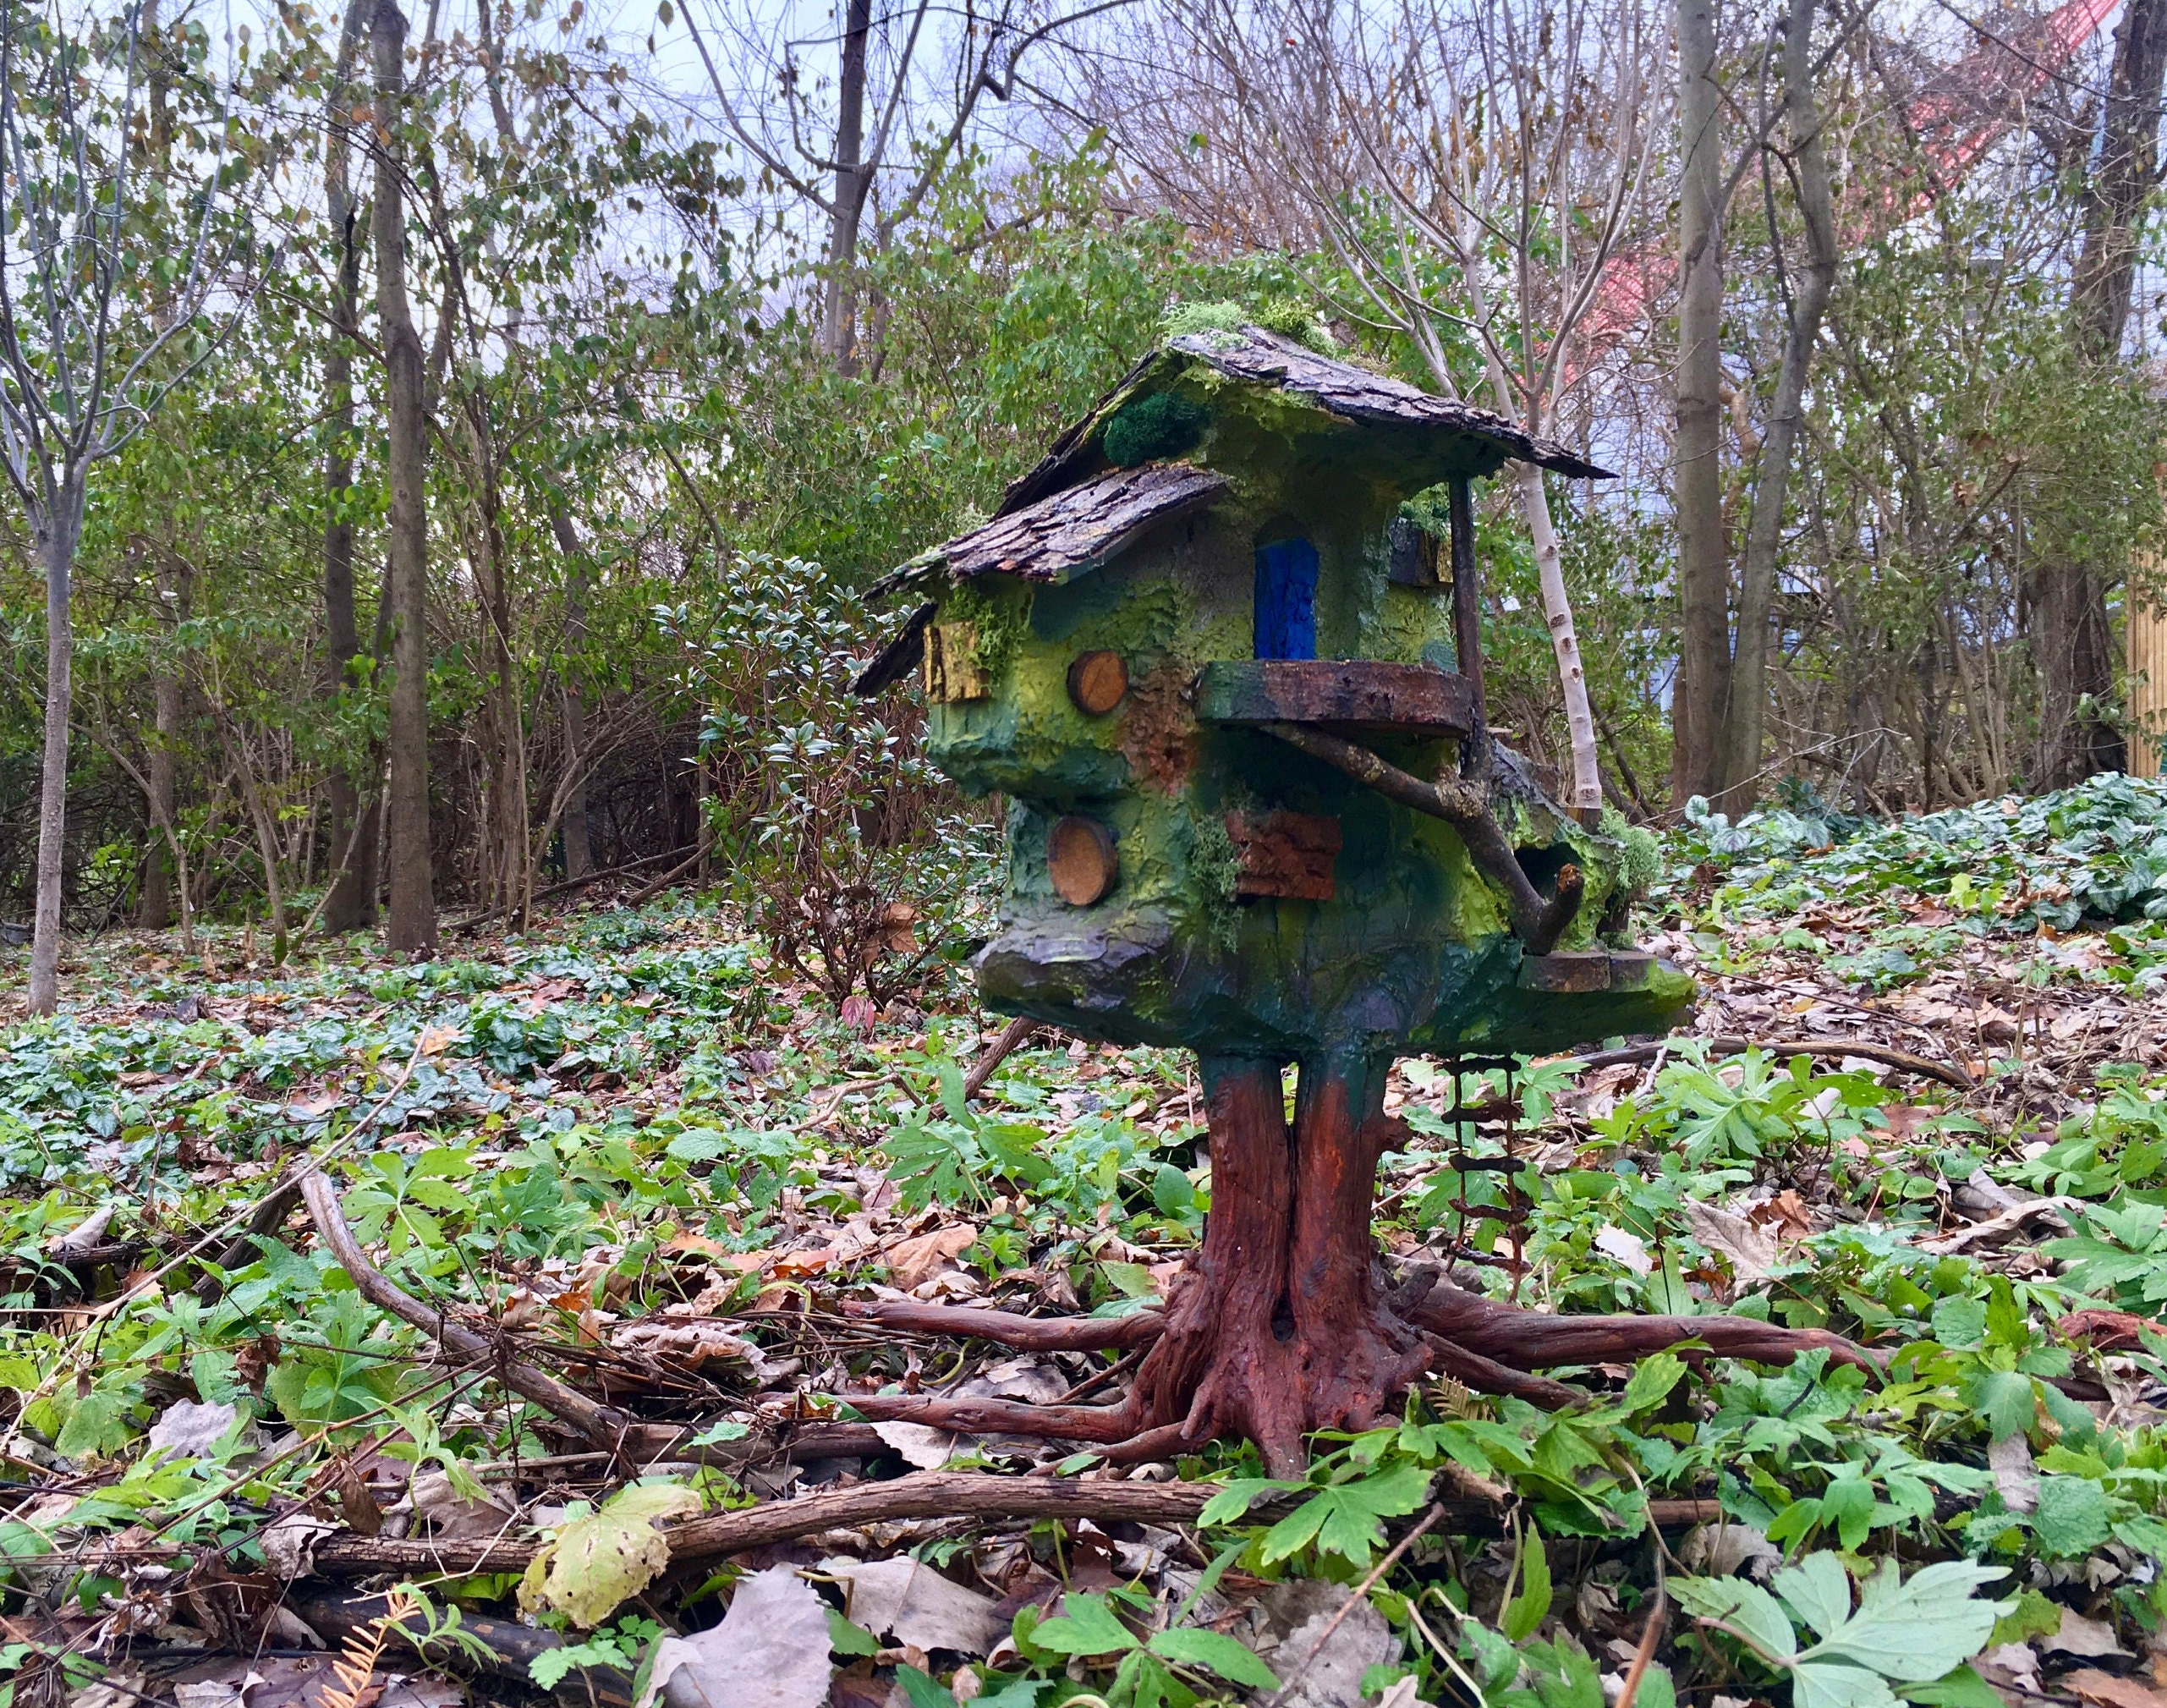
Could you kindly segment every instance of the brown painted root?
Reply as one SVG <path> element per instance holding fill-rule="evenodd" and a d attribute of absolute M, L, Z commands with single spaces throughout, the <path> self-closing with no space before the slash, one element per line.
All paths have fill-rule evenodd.
<path fill-rule="evenodd" d="M 1408 1384 L 1432 1368 L 1476 1391 L 1511 1395 L 1552 1410 L 1588 1400 L 1582 1390 L 1531 1372 L 1555 1365 L 1627 1361 L 1690 1342 L 1723 1355 L 1780 1364 L 1815 1348 L 1871 1370 L 1871 1357 L 1838 1335 L 1731 1317 L 1560 1316 L 1495 1303 L 1452 1286 L 1439 1270 L 1423 1271 L 1389 1294 L 1378 1283 L 1372 1217 L 1376 1162 L 1384 1150 L 1406 1144 L 1404 1128 L 1378 1112 L 1385 1063 L 1304 1063 L 1292 1127 L 1286 1121 L 1278 1063 L 1256 1061 L 1205 1061 L 1214 1193 L 1205 1238 L 1165 1309 L 1116 1319 L 1040 1319 L 985 1309 L 889 1302 L 853 1308 L 883 1327 L 972 1336 L 1034 1351 L 1148 1349 L 1122 1403 L 1111 1405 L 1040 1405 L 989 1398 L 891 1395 L 852 1398 L 864 1416 L 971 1433 L 1001 1433 L 1097 1443 L 1115 1463 L 1171 1457 L 1220 1436 L 1243 1436 L 1257 1444 L 1270 1475 L 1298 1478 L 1307 1469 L 1306 1436 L 1319 1430 L 1369 1428 Z"/>
<path fill-rule="evenodd" d="M 1405 1296 L 1401 1309 L 1422 1328 L 1471 1352 L 1525 1371 L 1568 1365 L 1631 1361 L 1688 1342 L 1698 1342 L 1716 1354 L 1769 1364 L 1787 1364 L 1802 1353 L 1826 1348 L 1835 1360 L 1878 1373 L 1879 1366 L 1871 1354 L 1841 1335 L 1821 1329 L 1795 1329 L 1728 1315 L 1690 1317 L 1623 1315 L 1559 1315 L 1503 1304 L 1457 1288 L 1434 1271 Z"/>

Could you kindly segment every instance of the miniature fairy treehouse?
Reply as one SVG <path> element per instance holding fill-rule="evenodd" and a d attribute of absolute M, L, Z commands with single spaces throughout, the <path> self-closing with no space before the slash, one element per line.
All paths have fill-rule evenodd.
<path fill-rule="evenodd" d="M 1488 1387 L 1571 1392 L 1506 1368 L 1541 1345 L 1512 1332 L 1493 1356 L 1468 1344 L 1471 1295 L 1387 1308 L 1374 1283 L 1370 1215 L 1376 1157 L 1405 1132 L 1380 1114 L 1386 1070 L 1403 1053 L 1553 1050 L 1595 1038 L 1667 1029 L 1692 994 L 1687 978 L 1623 942 L 1625 850 L 1552 802 L 1485 726 L 1472 484 L 1514 458 L 1583 478 L 1603 473 L 1504 420 L 1250 328 L 1182 335 L 1144 360 L 1010 488 L 992 519 L 910 562 L 875 590 L 915 601 L 897 635 L 857 679 L 864 694 L 920 673 L 932 759 L 967 790 L 1008 796 L 1008 874 L 1000 931 L 974 963 L 987 1004 L 1088 1038 L 1197 1050 L 1209 1096 L 1214 1190 L 1208 1238 L 1122 1407 L 1049 1409 L 976 1425 L 1108 1440 L 1236 1430 L 1256 1440 L 1277 1472 L 1301 1463 L 1303 1431 L 1365 1423 L 1405 1381 L 1432 1365 Z M 1291 1133 L 1280 1089 L 1286 1064 L 1301 1068 Z M 880 1415 L 920 1416 L 928 1402 L 882 1401 Z M 917 1313 L 953 1327 L 997 1312 Z"/>

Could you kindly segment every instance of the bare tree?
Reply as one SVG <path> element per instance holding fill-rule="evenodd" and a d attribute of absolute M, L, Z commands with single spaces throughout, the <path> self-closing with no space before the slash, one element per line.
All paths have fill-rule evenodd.
<path fill-rule="evenodd" d="M 1725 204 L 1720 121 L 1725 94 L 1717 80 L 1716 0 L 1677 0 L 1679 200 L 1678 236 L 1680 290 L 1674 393 L 1676 413 L 1672 486 L 1680 605 L 1680 662 L 1673 698 L 1672 790 L 1678 799 L 1712 792 L 1716 785 L 1721 705 L 1726 697 L 1731 654 L 1729 554 L 1723 502 L 1721 463 L 1723 366 L 1720 340 L 1723 301 L 1720 238 Z"/>
<path fill-rule="evenodd" d="M 741 73 L 736 88 L 727 85 L 689 3 L 684 16 L 731 134 L 779 187 L 804 203 L 825 222 L 826 281 L 820 334 L 821 350 L 846 371 L 853 365 L 858 256 L 865 238 L 864 222 L 894 155 L 919 142 L 891 198 L 874 216 L 873 241 L 880 248 L 911 217 L 956 157 L 987 94 L 1009 100 L 1023 58 L 1067 27 L 1128 5 L 1130 0 L 1090 0 L 1072 10 L 1044 16 L 1026 0 L 996 0 L 989 12 L 967 0 L 949 30 L 954 49 L 941 116 L 922 131 L 912 124 L 913 86 L 942 30 L 943 8 L 919 0 L 875 22 L 870 0 L 846 0 L 841 37 L 826 44 L 782 39 L 779 51 L 767 47 L 766 20 L 743 15 L 727 59 Z M 832 45 L 838 53 L 833 112 L 819 111 L 804 50 Z M 886 69 L 886 89 L 875 98 L 873 51 L 881 37 L 900 38 Z M 833 144 L 824 150 L 813 139 L 831 124 Z"/>
<path fill-rule="evenodd" d="M 354 524 L 351 513 L 356 414 L 353 381 L 354 349 L 359 336 L 359 297 L 362 245 L 350 168 L 354 69 L 374 8 L 371 0 L 349 0 L 326 100 L 324 162 L 326 214 L 336 263 L 331 283 L 330 320 L 324 362 L 329 435 L 325 460 L 326 518 L 323 544 L 323 585 L 326 625 L 325 694 L 336 698 L 360 648 L 355 601 Z M 321 913 L 326 929 L 339 933 L 370 927 L 376 921 L 376 879 L 374 838 L 356 830 L 377 809 L 373 794 L 365 796 L 345 766 L 337 765 L 330 775 L 328 840 L 335 860 Z"/>
<path fill-rule="evenodd" d="M 2089 364 L 2113 364 L 2121 358 L 2145 216 L 2157 191 L 2163 83 L 2167 80 L 2167 7 L 2159 0 L 2130 0 L 2117 29 L 2098 151 L 2083 197 L 2084 230 L 2071 283 L 2072 329 L 2078 354 Z M 2097 772 L 2120 769 L 2126 759 L 2125 739 L 2109 720 L 2117 654 L 2106 604 L 2107 566 L 2085 560 L 2066 542 L 2053 542 L 2031 579 L 2028 629 L 2039 685 L 2039 739 L 2033 782 L 2038 788 L 2066 788 Z"/>
<path fill-rule="evenodd" d="M 1813 44 L 1817 0 L 1793 0 L 1781 24 L 1783 123 L 1789 151 L 1771 145 L 1762 155 L 1764 175 L 1776 157 L 1786 167 L 1804 238 L 1796 291 L 1789 294 L 1782 357 L 1758 457 L 1738 586 L 1735 649 L 1731 654 L 1718 751 L 1718 773 L 1723 805 L 1734 810 L 1749 803 L 1757 791 L 1768 710 L 1768 666 L 1772 641 L 1771 620 L 1790 475 L 1803 425 L 1803 398 L 1812 360 L 1839 266 L 1838 237 L 1821 114 L 1815 96 Z M 1780 266 L 1780 244 L 1772 184 L 1767 189 L 1770 240 Z"/>
<path fill-rule="evenodd" d="M 225 126 L 216 125 L 191 235 L 142 340 L 129 349 L 121 299 L 143 239 L 132 223 L 164 212 L 156 184 L 140 171 L 142 140 L 135 135 L 142 47 L 140 3 L 100 24 L 10 0 L 0 0 L 0 464 L 23 507 L 47 592 L 47 658 L 34 934 L 29 998 L 33 1013 L 57 1008 L 73 650 L 69 591 L 92 464 L 123 448 L 173 387 L 210 357 L 216 335 L 184 362 L 173 347 L 184 332 L 206 332 L 198 317 L 217 283 L 212 266 Z"/>
<path fill-rule="evenodd" d="M 1555 431 L 1561 392 L 1588 376 L 1573 355 L 1605 262 L 1628 234 L 1651 177 L 1661 137 L 1663 32 L 1640 7 L 1603 8 L 1594 0 L 1467 0 L 1448 10 L 1436 0 L 1322 8 L 1298 1 L 1248 9 L 1219 0 L 1193 0 L 1182 14 L 1194 46 L 1190 59 L 1244 115 L 1262 160 L 1298 186 L 1324 241 L 1344 265 L 1358 295 L 1336 305 L 1347 317 L 1404 334 L 1420 352 L 1439 390 L 1458 395 L 1470 347 L 1488 404 L 1538 436 Z M 1572 756 L 1569 804 L 1584 818 L 1599 812 L 1603 799 L 1594 723 L 1549 497 L 1539 470 L 1516 470 L 1514 485 L 1534 545 L 1544 606 L 1559 670 Z"/>

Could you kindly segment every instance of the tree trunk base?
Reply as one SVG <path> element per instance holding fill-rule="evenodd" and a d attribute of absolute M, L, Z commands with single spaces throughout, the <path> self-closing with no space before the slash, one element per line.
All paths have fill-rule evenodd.
<path fill-rule="evenodd" d="M 1378 1113 L 1386 1063 L 1331 1063 L 1303 1070 L 1294 1123 L 1286 1123 L 1277 1063 L 1206 1060 L 1214 1190 L 1205 1238 L 1164 1309 L 1116 1319 L 1032 1318 L 992 1310 L 890 1302 L 853 1307 L 854 1313 L 891 1329 L 968 1335 L 1028 1350 L 1111 1350 L 1149 1346 L 1125 1400 L 1114 1405 L 1036 1404 L 1007 1400 L 888 1395 L 851 1398 L 864 1416 L 972 1433 L 1006 1433 L 1098 1444 L 1115 1463 L 1168 1457 L 1220 1436 L 1243 1436 L 1258 1446 L 1270 1475 L 1299 1479 L 1308 1464 L 1304 1436 L 1319 1431 L 1370 1428 L 1407 1385 L 1433 1369 L 1478 1392 L 1512 1395 L 1552 1410 L 1589 1398 L 1581 1389 L 1533 1373 L 1552 1365 L 1629 1360 L 1689 1342 L 1719 1354 L 1780 1364 L 1815 1348 L 1871 1369 L 1869 1356 L 1841 1336 L 1734 1317 L 1560 1316 L 1498 1304 L 1452 1286 L 1436 1268 L 1419 1271 L 1396 1290 L 1381 1285 L 1370 1221 L 1377 1159 L 1406 1140 L 1402 1123 Z"/>

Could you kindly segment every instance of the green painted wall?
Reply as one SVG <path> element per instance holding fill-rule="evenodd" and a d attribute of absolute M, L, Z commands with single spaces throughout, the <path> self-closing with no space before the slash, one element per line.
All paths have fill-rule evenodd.
<path fill-rule="evenodd" d="M 1302 533 L 1319 550 L 1319 655 L 1451 663 L 1450 596 L 1389 584 L 1386 532 L 1403 499 L 1447 471 L 1433 442 L 1347 428 L 1314 406 L 1189 370 L 1180 386 L 1209 411 L 1193 459 L 1229 475 L 1233 491 L 1205 513 L 1164 525 L 1111 563 L 1059 587 L 999 577 L 938 590 L 940 622 L 972 623 L 990 695 L 930 708 L 930 756 L 966 789 L 1012 796 L 1003 927 L 978 962 L 982 993 L 996 1009 L 1032 1014 L 1087 1036 L 1276 1057 L 1555 1046 L 1665 1026 L 1691 996 L 1690 982 L 1664 969 L 1642 991 L 1570 997 L 1520 988 L 1522 949 L 1507 928 L 1502 898 L 1481 878 L 1449 825 L 1399 806 L 1262 733 L 1197 724 L 1184 695 L 1204 662 L 1252 656 L 1253 550 L 1260 539 Z M 1277 810 L 1336 817 L 1343 837 L 1330 902 L 1237 898 L 1226 815 Z M 1625 851 L 1533 796 L 1500 799 L 1498 812 L 1516 846 L 1576 860 L 1587 877 L 1586 899 L 1561 948 L 1588 948 L 1614 894 Z M 1045 870 L 1047 831 L 1066 812 L 1094 816 L 1115 832 L 1122 870 L 1113 892 L 1089 909 L 1062 903 Z M 1097 649 L 1122 655 L 1132 689 L 1114 712 L 1092 718 L 1070 703 L 1066 675 L 1077 656 Z M 1401 742 L 1378 750 L 1406 770 L 1432 776 L 1457 761 L 1451 742 Z"/>

